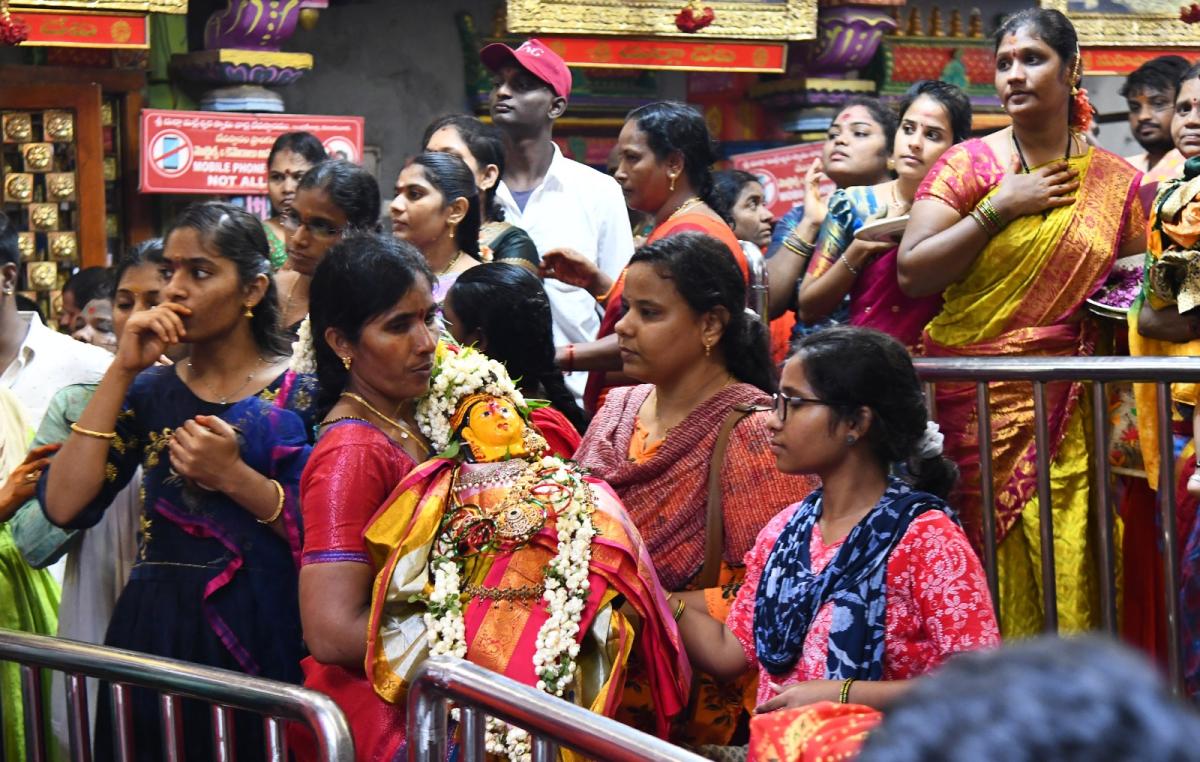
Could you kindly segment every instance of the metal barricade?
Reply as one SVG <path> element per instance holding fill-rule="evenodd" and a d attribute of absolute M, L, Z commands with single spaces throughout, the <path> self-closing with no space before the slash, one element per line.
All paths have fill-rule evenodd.
<path fill-rule="evenodd" d="M 134 739 L 130 688 L 137 687 L 159 691 L 164 743 L 161 759 L 171 762 L 185 758 L 181 699 L 195 699 L 212 704 L 213 754 L 221 761 L 234 761 L 233 711 L 246 710 L 264 716 L 266 748 L 260 759 L 282 762 L 288 758 L 284 733 L 285 721 L 306 725 L 316 738 L 317 758 L 323 762 L 354 762 L 353 742 L 344 714 L 329 697 L 297 686 L 186 662 L 68 640 L 0 629 L 0 660 L 20 664 L 27 761 L 40 762 L 48 758 L 42 702 L 33 698 L 43 696 L 42 668 L 66 672 L 70 755 L 75 762 L 90 762 L 92 753 L 85 676 L 109 681 L 114 718 L 114 758 L 122 761 L 134 759 Z"/>
<path fill-rule="evenodd" d="M 769 325 L 770 320 L 768 308 L 769 298 L 769 276 L 767 266 L 767 260 L 758 246 L 751 242 L 739 241 L 749 269 L 749 285 L 747 293 L 747 307 L 754 312 L 763 323 Z"/>
<path fill-rule="evenodd" d="M 429 658 L 419 669 L 409 688 L 407 737 L 409 762 L 441 762 L 445 759 L 448 734 L 447 702 L 452 701 L 459 707 L 462 744 L 459 759 L 465 762 L 482 762 L 485 757 L 484 737 L 487 717 L 494 717 L 530 732 L 533 762 L 551 762 L 557 759 L 558 747 L 567 747 L 589 758 L 606 762 L 702 762 L 702 758 L 686 750 L 466 661 L 443 656 Z"/>
<path fill-rule="evenodd" d="M 1044 446 L 1049 438 L 1046 404 L 1046 384 L 1056 382 L 1080 382 L 1090 385 L 1092 440 L 1090 444 L 1094 464 L 1095 524 L 1099 532 L 1098 558 L 1102 626 L 1108 633 L 1116 633 L 1115 551 L 1113 545 L 1113 514 L 1112 476 L 1108 456 L 1108 418 L 1106 382 L 1149 382 L 1157 385 L 1157 411 L 1140 411 L 1141 415 L 1154 414 L 1158 424 L 1160 465 L 1157 496 L 1162 547 L 1169 674 L 1174 690 L 1180 691 L 1182 671 L 1182 643 L 1180 638 L 1178 544 L 1175 528 L 1176 513 L 1173 434 L 1171 424 L 1170 384 L 1182 382 L 1200 382 L 1200 358 L 1140 357 L 993 357 L 985 358 L 915 358 L 916 371 L 931 393 L 935 382 L 975 382 L 976 390 L 983 523 L 984 563 L 994 601 L 998 601 L 997 548 L 991 456 L 992 439 L 988 381 L 1031 381 L 1035 415 L 1043 605 L 1046 631 L 1058 631 L 1049 447 Z"/>

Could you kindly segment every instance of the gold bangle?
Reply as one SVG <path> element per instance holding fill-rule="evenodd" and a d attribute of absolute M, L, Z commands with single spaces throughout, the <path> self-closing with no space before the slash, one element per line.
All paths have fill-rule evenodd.
<path fill-rule="evenodd" d="M 796 254 L 803 257 L 809 257 L 815 252 L 815 244 L 807 242 L 795 237 L 794 241 L 790 235 L 783 239 L 783 245 Z"/>
<path fill-rule="evenodd" d="M 679 621 L 686 606 L 684 599 L 680 598 L 677 601 L 677 605 L 673 614 L 673 618 L 675 621 Z"/>
<path fill-rule="evenodd" d="M 70 425 L 70 430 L 75 433 L 89 437 L 102 440 L 111 441 L 115 440 L 118 436 L 116 432 L 100 432 L 91 430 L 81 427 L 73 421 Z"/>
<path fill-rule="evenodd" d="M 285 503 L 285 491 L 281 483 L 273 479 L 269 479 L 270 483 L 276 488 L 277 492 L 278 500 L 276 508 L 273 514 L 265 520 L 260 518 L 255 519 L 261 524 L 268 525 L 273 523 L 279 518 L 283 511 Z"/>
<path fill-rule="evenodd" d="M 839 703 L 844 704 L 848 704 L 849 692 L 850 688 L 853 682 L 855 682 L 855 678 L 848 678 L 843 682 L 841 690 Z"/>

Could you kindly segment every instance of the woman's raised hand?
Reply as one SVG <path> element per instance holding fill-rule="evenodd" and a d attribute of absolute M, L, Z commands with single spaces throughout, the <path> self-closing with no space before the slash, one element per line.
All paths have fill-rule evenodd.
<path fill-rule="evenodd" d="M 823 171 L 823 164 L 821 158 L 816 158 L 810 165 L 805 174 L 803 182 L 805 193 L 803 219 L 813 222 L 819 227 L 823 223 L 828 211 L 828 200 L 829 194 L 822 191 L 822 183 L 829 179 Z"/>
<path fill-rule="evenodd" d="M 156 363 L 165 353 L 168 348 L 184 340 L 186 333 L 182 318 L 191 315 L 191 309 L 175 303 L 165 302 L 152 309 L 134 313 L 126 324 L 124 334 L 118 346 L 115 363 L 125 370 L 136 373 Z"/>
<path fill-rule="evenodd" d="M 1010 163 L 1009 172 L 1004 176 L 991 200 L 993 206 L 1005 224 L 1009 223 L 1018 218 L 1074 203 L 1073 193 L 1079 188 L 1078 171 L 1071 168 L 1067 162 L 1060 160 L 1026 173 L 1022 171 L 1019 157 L 1015 152 Z"/>
<path fill-rule="evenodd" d="M 564 247 L 559 247 L 543 253 L 538 274 L 543 278 L 553 278 L 569 285 L 584 289 L 598 299 L 610 290 L 612 283 L 611 279 L 597 267 L 596 263 L 576 250 Z"/>

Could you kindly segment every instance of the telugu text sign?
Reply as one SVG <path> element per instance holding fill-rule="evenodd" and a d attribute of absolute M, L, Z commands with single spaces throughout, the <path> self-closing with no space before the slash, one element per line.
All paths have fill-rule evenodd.
<path fill-rule="evenodd" d="M 310 132 L 322 142 L 330 156 L 360 162 L 363 150 L 363 119 L 358 117 L 298 115 L 246 114 L 160 110 L 143 110 L 141 121 L 141 165 L 140 190 L 145 193 L 253 195 L 266 193 L 266 160 L 272 145 L 281 133 L 296 131 Z"/>
<path fill-rule="evenodd" d="M 764 187 L 766 204 L 777 218 L 803 202 L 805 193 L 804 176 L 813 161 L 822 157 L 823 142 L 812 142 L 779 148 L 734 155 L 729 158 L 735 168 L 758 176 Z"/>

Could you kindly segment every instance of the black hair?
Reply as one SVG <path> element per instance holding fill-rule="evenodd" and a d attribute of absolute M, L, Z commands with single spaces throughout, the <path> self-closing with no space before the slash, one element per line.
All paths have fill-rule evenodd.
<path fill-rule="evenodd" d="M 1145 62 L 1129 74 L 1119 91 L 1121 97 L 1135 97 L 1149 91 L 1158 91 L 1166 94 L 1177 93 L 1180 82 L 1184 74 L 1192 65 L 1187 59 L 1177 55 L 1162 55 Z"/>
<path fill-rule="evenodd" d="M 898 116 L 901 121 L 909 109 L 919 97 L 926 96 L 937 102 L 946 110 L 952 131 L 953 143 L 960 143 L 970 137 L 972 122 L 972 106 L 969 98 L 963 90 L 956 85 L 937 80 L 923 80 L 915 83 L 907 90 L 899 105 Z"/>
<path fill-rule="evenodd" d="M 974 762 L 981 759 L 1008 762 L 1136 762 L 1140 760 L 1179 762 L 1200 760 L 1200 720 L 1192 707 L 1170 697 L 1154 665 L 1130 649 L 1098 636 L 1064 638 L 1046 636 L 1006 645 L 999 649 L 959 653 L 931 675 L 915 680 L 910 691 L 885 713 L 882 723 L 870 732 L 858 758 L 859 762 Z"/>
<path fill-rule="evenodd" d="M 532 395 L 543 391 L 554 407 L 565 416 L 581 434 L 586 427 L 584 415 L 556 366 L 550 302 L 539 278 L 524 266 L 499 262 L 483 267 L 475 267 L 463 272 L 449 290 L 446 297 L 466 332 L 480 331 L 486 340 L 486 355 L 506 366 L 510 376 Z"/>
<path fill-rule="evenodd" d="M 113 288 L 108 294 L 116 300 L 116 291 L 121 285 L 121 279 L 130 268 L 137 268 L 145 264 L 163 264 L 162 252 L 163 246 L 161 238 L 151 238 L 143 241 L 125 251 L 125 256 L 120 258 L 113 269 Z"/>
<path fill-rule="evenodd" d="M 718 159 L 716 146 L 702 114 L 693 106 L 678 101 L 659 101 L 642 106 L 629 112 L 625 121 L 636 121 L 637 128 L 646 135 L 648 146 L 660 162 L 665 161 L 672 153 L 680 153 L 684 164 L 684 172 L 695 194 L 707 202 L 712 189 L 711 165 Z"/>
<path fill-rule="evenodd" d="M 314 135 L 308 132 L 300 131 L 282 133 L 274 142 L 268 155 L 267 162 L 268 171 L 277 154 L 284 151 L 288 151 L 298 154 L 311 164 L 315 165 L 326 160 L 328 156 L 320 140 Z"/>
<path fill-rule="evenodd" d="M 497 183 L 483 192 L 482 203 L 486 219 L 496 221 L 504 221 L 504 211 L 495 198 L 499 182 L 503 178 L 506 166 L 504 144 L 501 131 L 493 125 L 486 124 L 474 116 L 455 114 L 438 117 L 427 127 L 422 138 L 422 150 L 428 150 L 428 144 L 434 133 L 446 127 L 454 128 L 480 167 L 495 165 L 498 169 Z"/>
<path fill-rule="evenodd" d="M 1035 8 L 1028 8 L 1005 17 L 994 36 L 994 54 L 1005 37 L 1027 27 L 1031 28 L 1032 34 L 1045 43 L 1059 55 L 1063 67 L 1071 67 L 1075 65 L 1074 59 L 1079 52 L 1078 39 L 1074 26 L 1063 13 L 1055 9 Z M 1068 98 L 1068 124 L 1073 124 L 1076 110 L 1074 99 Z M 1079 72 L 1082 77 L 1082 62 L 1079 61 Z"/>
<path fill-rule="evenodd" d="M 459 249 L 476 259 L 480 259 L 478 238 L 482 222 L 479 196 L 474 175 L 462 159 L 449 153 L 426 151 L 411 159 L 408 164 L 422 167 L 426 180 L 443 195 L 443 207 L 448 206 L 458 198 L 466 198 L 469 204 L 467 212 L 456 230 L 455 237 Z"/>
<path fill-rule="evenodd" d="M 739 197 L 746 185 L 752 182 L 761 183 L 758 177 L 748 172 L 741 170 L 732 169 L 712 172 L 712 190 L 707 199 L 708 205 L 732 227 L 734 223 L 733 211 Z"/>
<path fill-rule="evenodd" d="M 429 288 L 436 281 L 425 259 L 411 244 L 388 235 L 357 233 L 340 239 L 320 262 L 314 272 L 309 300 L 312 340 L 316 361 L 319 392 L 317 402 L 318 413 L 323 416 L 336 402 L 348 379 L 348 371 L 325 337 L 327 328 L 336 328 L 351 342 L 357 342 L 365 325 L 397 304 L 422 277 Z"/>
<path fill-rule="evenodd" d="M 35 312 L 41 322 L 45 323 L 45 317 L 42 312 L 36 301 L 18 292 L 14 297 L 17 310 L 21 312 Z"/>
<path fill-rule="evenodd" d="M 20 265 L 21 257 L 17 228 L 4 212 L 0 210 L 0 265 L 9 264 Z"/>
<path fill-rule="evenodd" d="M 318 189 L 324 191 L 333 203 L 346 215 L 349 230 L 369 232 L 378 232 L 381 213 L 380 189 L 376 180 L 367 170 L 346 160 L 330 159 L 314 165 L 302 178 L 297 187 L 297 191 L 304 189 Z"/>
<path fill-rule="evenodd" d="M 879 100 L 873 97 L 857 96 L 843 102 L 834 118 L 834 123 L 840 114 L 853 107 L 860 106 L 866 109 L 873 120 L 879 125 L 883 132 L 886 140 L 886 147 L 883 154 L 890 155 L 898 125 L 897 113 Z"/>
<path fill-rule="evenodd" d="M 1200 62 L 1193 64 L 1180 76 L 1178 81 L 1176 84 L 1176 97 L 1178 97 L 1178 93 L 1181 89 L 1184 83 L 1192 79 L 1200 78 Z"/>
<path fill-rule="evenodd" d="M 105 299 L 110 297 L 116 287 L 113 273 L 109 268 L 96 266 L 81 269 L 71 276 L 63 286 L 62 292 L 72 292 L 77 307 L 82 308 L 89 302 L 95 299 Z"/>
<path fill-rule="evenodd" d="M 685 231 L 666 237 L 637 249 L 629 264 L 644 263 L 653 267 L 659 277 L 671 280 L 679 294 L 695 313 L 703 314 L 720 307 L 725 309 L 729 317 L 720 341 L 714 348 L 724 360 L 727 370 L 739 381 L 753 385 L 771 395 L 777 388 L 777 378 L 770 354 L 766 327 L 746 306 L 746 283 L 734 256 L 723 242 L 704 233 Z"/>
<path fill-rule="evenodd" d="M 164 264 L 164 243 L 162 238 L 150 238 L 128 249 L 115 266 L 110 295 L 114 299 L 121 280 L 129 269 L 146 264 Z"/>
<path fill-rule="evenodd" d="M 253 309 L 253 316 L 249 321 L 255 342 L 261 352 L 274 356 L 288 356 L 291 350 L 291 341 L 280 325 L 281 312 L 269 257 L 269 247 L 262 222 L 244 209 L 227 203 L 213 202 L 192 203 L 178 216 L 164 237 L 164 246 L 175 232 L 181 229 L 193 229 L 200 235 L 201 243 L 235 264 L 241 285 L 248 285 L 260 275 L 267 275 L 268 284 L 264 297 Z"/>
<path fill-rule="evenodd" d="M 893 337 L 876 330 L 851 326 L 835 326 L 805 336 L 797 344 L 795 356 L 802 362 L 806 379 L 816 394 L 842 421 L 856 421 L 865 406 L 873 413 L 866 437 L 874 453 L 886 467 L 898 463 L 907 465 L 916 488 L 945 498 L 957 480 L 957 466 L 941 455 L 921 460 L 917 455 L 919 445 L 925 434 L 928 418 L 923 391 L 907 349 Z"/>

